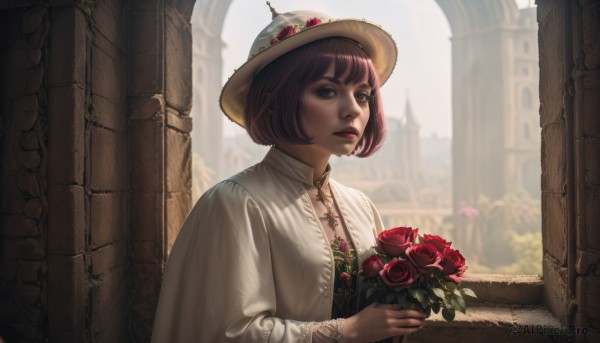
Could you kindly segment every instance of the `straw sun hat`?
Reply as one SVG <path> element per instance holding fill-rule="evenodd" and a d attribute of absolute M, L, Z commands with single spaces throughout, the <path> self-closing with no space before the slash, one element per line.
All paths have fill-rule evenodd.
<path fill-rule="evenodd" d="M 247 61 L 234 72 L 223 87 L 219 101 L 222 110 L 231 120 L 244 127 L 243 113 L 247 94 L 254 77 L 263 67 L 284 54 L 296 48 L 317 40 L 330 37 L 344 37 L 356 41 L 370 57 L 380 80 L 381 86 L 386 81 L 394 69 L 397 57 L 397 47 L 391 35 L 376 24 L 362 19 L 334 19 L 321 12 L 304 10 L 290 12 L 281 14 L 271 8 L 273 16 L 271 23 L 259 33 L 252 46 Z"/>

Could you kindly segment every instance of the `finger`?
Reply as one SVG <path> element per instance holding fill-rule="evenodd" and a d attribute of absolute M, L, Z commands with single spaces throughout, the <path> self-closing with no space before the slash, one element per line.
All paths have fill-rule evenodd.
<path fill-rule="evenodd" d="M 398 314 L 402 317 L 400 318 L 426 318 L 426 314 L 420 311 L 414 310 L 402 310 L 398 312 L 400 313 Z"/>
<path fill-rule="evenodd" d="M 423 321 L 419 319 L 409 318 L 404 318 L 402 319 L 398 319 L 394 321 L 392 325 L 399 328 L 403 328 L 418 327 L 422 326 L 424 322 Z"/>

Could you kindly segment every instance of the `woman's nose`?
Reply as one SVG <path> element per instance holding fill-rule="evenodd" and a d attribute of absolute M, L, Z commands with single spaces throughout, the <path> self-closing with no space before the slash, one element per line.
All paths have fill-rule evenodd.
<path fill-rule="evenodd" d="M 345 94 L 345 95 L 342 100 L 342 107 L 340 113 L 342 117 L 350 117 L 348 116 L 356 117 L 361 114 L 362 109 L 360 105 L 354 95 L 355 94 Z"/>

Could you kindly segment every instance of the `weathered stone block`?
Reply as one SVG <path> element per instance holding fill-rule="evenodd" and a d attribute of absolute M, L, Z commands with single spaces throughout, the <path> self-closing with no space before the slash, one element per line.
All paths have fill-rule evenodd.
<path fill-rule="evenodd" d="M 584 158 L 585 180 L 585 184 L 591 186 L 596 187 L 600 187 L 600 138 L 588 138 L 577 143 L 583 145 Z"/>
<path fill-rule="evenodd" d="M 132 191 L 157 192 L 163 192 L 163 177 L 164 173 L 163 169 L 163 144 L 164 140 L 163 133 L 164 117 L 155 117 L 154 119 L 146 121 L 135 121 L 131 122 L 128 134 L 129 138 L 131 174 L 130 177 L 130 183 Z"/>
<path fill-rule="evenodd" d="M 96 127 L 90 129 L 91 140 L 90 145 L 91 154 L 90 152 L 90 177 L 90 186 L 92 190 L 123 190 L 126 186 L 126 148 L 125 139 L 122 133 L 111 131 Z"/>
<path fill-rule="evenodd" d="M 19 281 L 31 283 L 38 281 L 39 277 L 42 272 L 42 268 L 43 264 L 42 261 L 19 260 L 17 262 L 18 274 Z"/>
<path fill-rule="evenodd" d="M 167 126 L 183 133 L 190 133 L 192 130 L 192 117 L 185 115 L 181 115 L 176 111 L 167 107 L 167 113 L 166 118 Z"/>
<path fill-rule="evenodd" d="M 126 267 L 125 252 L 125 247 L 123 241 L 121 241 L 98 249 L 93 251 L 91 255 L 91 271 L 93 275 L 100 275 L 118 267 Z"/>
<path fill-rule="evenodd" d="M 545 253 L 543 261 L 544 289 L 544 302 L 553 314 L 558 318 L 561 323 L 565 322 L 568 312 L 567 287 L 567 268 L 559 265 L 555 259 L 546 254 Z"/>
<path fill-rule="evenodd" d="M 50 50 L 48 76 L 49 86 L 75 83 L 83 87 L 86 84 L 85 77 L 87 58 L 86 38 L 87 26 L 85 15 L 82 11 L 74 7 L 52 8 L 52 22 L 50 36 Z"/>
<path fill-rule="evenodd" d="M 137 240 L 133 242 L 134 258 L 135 262 L 150 263 L 158 263 L 161 261 L 158 255 L 157 243 L 153 241 L 137 241 Z"/>
<path fill-rule="evenodd" d="M 40 49 L 32 49 L 28 47 L 22 46 L 24 47 L 15 47 L 6 51 L 4 59 L 4 63 L 9 66 L 13 70 L 21 70 L 30 69 L 36 67 L 39 62 L 35 57 L 36 57 L 35 53 L 32 54 L 33 59 L 28 57 L 33 53 L 30 51 L 40 51 Z M 41 58 L 41 52 L 40 55 Z"/>
<path fill-rule="evenodd" d="M 29 10 L 25 13 L 22 20 L 21 31 L 26 34 L 34 32 L 42 23 L 47 11 L 47 8 L 43 6 L 35 6 Z"/>
<path fill-rule="evenodd" d="M 80 253 L 84 250 L 85 244 L 85 230 L 84 189 L 80 186 L 60 186 L 50 186 L 48 192 L 48 249 L 51 254 L 58 254 L 75 255 Z"/>
<path fill-rule="evenodd" d="M 600 91 L 600 88 L 588 88 L 583 90 L 583 109 L 582 113 L 583 121 L 583 133 L 585 137 L 594 136 L 600 135 L 600 97 L 597 96 Z M 600 73 L 598 73 L 596 78 L 600 79 Z"/>
<path fill-rule="evenodd" d="M 135 55 L 161 55 L 163 51 L 160 51 L 160 42 L 159 29 L 163 20 L 158 10 L 148 10 L 138 9 L 135 16 L 131 17 L 131 32 L 132 42 L 131 52 Z M 156 3 L 152 5 L 156 8 Z"/>
<path fill-rule="evenodd" d="M 39 151 L 33 151 L 29 150 L 27 151 L 21 150 L 17 152 L 17 161 L 19 166 L 24 169 L 30 169 L 39 168 L 41 160 L 41 156 Z"/>
<path fill-rule="evenodd" d="M 25 171 L 18 174 L 16 178 L 17 183 L 17 187 L 23 192 L 27 193 L 31 196 L 36 198 L 45 193 L 47 189 L 46 185 L 44 184 L 44 180 L 38 179 L 38 175 L 34 173 L 29 172 Z"/>
<path fill-rule="evenodd" d="M 109 51 L 105 51 L 96 45 L 92 45 L 91 53 L 92 71 L 92 82 L 94 86 L 93 90 L 94 94 L 98 95 L 117 103 L 123 103 L 125 99 L 123 66 L 124 61 L 120 53 L 114 47 Z"/>
<path fill-rule="evenodd" d="M 83 255 L 69 256 L 50 255 L 48 258 L 48 316 L 51 335 L 54 331 L 55 335 L 64 330 L 78 332 L 85 328 L 86 312 L 85 314 L 87 296 L 85 276 L 85 264 Z"/>
<path fill-rule="evenodd" d="M 155 116 L 160 114 L 163 110 L 164 102 L 163 96 L 157 94 L 151 97 L 135 99 L 133 103 L 130 119 L 137 120 L 142 120 L 149 119 Z"/>
<path fill-rule="evenodd" d="M 165 36 L 166 47 L 165 50 L 165 63 L 167 67 L 165 75 L 166 103 L 180 111 L 190 111 L 192 103 L 192 40 L 190 23 L 181 16 L 176 9 L 166 5 Z"/>
<path fill-rule="evenodd" d="M 93 194 L 90 201 L 91 205 L 90 215 L 91 219 L 91 244 L 93 249 L 123 239 L 125 234 L 126 216 L 126 212 L 127 206 L 124 193 L 112 193 L 110 194 Z"/>
<path fill-rule="evenodd" d="M 129 311 L 127 295 L 128 293 L 127 280 L 122 270 L 107 273 L 94 283 L 91 294 L 91 308 L 92 312 L 91 319 L 91 325 L 92 335 L 96 337 L 99 341 L 127 341 L 126 330 L 120 332 L 123 328 L 123 323 L 127 323 L 126 317 Z M 117 339 L 109 339 L 107 338 L 116 336 L 121 338 Z"/>
<path fill-rule="evenodd" d="M 39 198 L 31 198 L 26 201 L 24 208 L 24 213 L 26 217 L 36 220 L 40 220 L 44 209 L 42 203 Z"/>
<path fill-rule="evenodd" d="M 38 118 L 38 99 L 36 95 L 27 95 L 29 96 L 20 97 L 14 100 L 13 121 L 16 128 L 22 131 L 26 131 L 31 129 L 35 124 Z"/>
<path fill-rule="evenodd" d="M 95 9 L 93 13 L 94 28 L 102 33 L 112 44 L 119 49 L 122 49 L 123 39 L 122 35 L 123 31 L 123 22 L 121 19 L 123 15 L 123 10 L 124 2 L 117 0 L 109 0 L 107 1 L 101 1 L 95 2 Z"/>
<path fill-rule="evenodd" d="M 166 129 L 166 144 L 167 154 L 166 169 L 167 173 L 166 178 L 166 188 L 167 192 L 180 192 L 191 189 L 192 184 L 191 167 L 191 139 L 189 134 L 183 134 L 172 129 Z"/>
<path fill-rule="evenodd" d="M 119 131 L 124 131 L 126 128 L 126 106 L 123 104 L 114 102 L 98 95 L 92 95 L 92 104 L 93 108 L 92 115 L 93 121 L 105 127 Z"/>
<path fill-rule="evenodd" d="M 38 139 L 38 133 L 35 131 L 31 131 L 27 132 L 23 132 L 19 140 L 19 145 L 22 150 L 39 150 L 40 146 Z"/>
<path fill-rule="evenodd" d="M 539 34 L 539 48 L 541 52 L 539 61 L 540 71 L 540 101 L 541 125 L 543 129 L 547 124 L 557 122 L 561 120 L 563 97 L 563 71 L 564 67 L 563 60 L 563 12 L 557 7 L 547 6 L 538 12 Z M 554 71 L 546 73 L 542 71 Z"/>
<path fill-rule="evenodd" d="M 41 86 L 44 75 L 44 70 L 41 68 L 33 68 L 35 69 L 17 70 L 9 69 L 0 81 L 5 94 L 2 95 L 8 99 L 36 93 Z"/>
<path fill-rule="evenodd" d="M 167 247 L 167 254 L 169 254 L 184 221 L 191 208 L 191 192 L 189 191 L 175 192 L 171 192 L 167 193 L 166 214 L 167 212 L 167 235 L 166 239 Z"/>
<path fill-rule="evenodd" d="M 7 237 L 34 237 L 40 235 L 40 229 L 37 221 L 26 217 L 22 215 L 0 215 L 0 221 L 2 229 L 1 232 L 2 236 Z"/>
<path fill-rule="evenodd" d="M 598 276 L 586 275 L 588 276 L 581 276 L 577 277 L 576 285 L 579 305 L 580 317 L 582 321 L 579 325 L 589 327 L 600 328 L 600 301 L 598 301 L 598 289 L 600 289 L 600 277 Z"/>
<path fill-rule="evenodd" d="M 13 174 L 4 173 L 0 174 L 2 178 L 2 194 L 0 194 L 0 199 L 4 199 L 0 204 L 0 208 L 2 209 L 2 213 L 6 215 L 23 215 L 23 212 L 25 204 L 25 198 L 23 193 L 19 190 L 16 182 L 17 180 L 17 175 Z"/>
<path fill-rule="evenodd" d="M 163 218 L 162 199 L 164 194 L 157 192 L 134 192 L 132 193 L 130 213 L 131 229 L 134 241 L 153 241 L 157 242 L 163 234 L 161 234 L 164 223 Z"/>
<path fill-rule="evenodd" d="M 581 236 L 585 241 L 585 246 L 600 251 L 600 211 L 597 210 L 600 209 L 600 196 L 595 195 L 591 195 L 587 197 L 584 209 L 585 209 L 585 232 L 581 232 L 578 236 Z"/>
<path fill-rule="evenodd" d="M 554 193 L 545 193 L 542 197 L 542 237 L 544 250 L 550 254 L 562 264 L 566 263 L 567 222 L 566 203 L 565 195 Z"/>
<path fill-rule="evenodd" d="M 53 184 L 61 184 L 66 185 L 75 184 L 82 185 L 84 172 L 85 138 L 85 119 L 84 115 L 85 91 L 77 84 L 63 87 L 53 87 L 49 88 L 48 109 L 49 116 L 48 123 L 48 129 L 50 133 L 48 140 L 48 183 Z"/>
<path fill-rule="evenodd" d="M 136 63 L 132 64 L 131 67 L 130 79 L 132 92 L 136 94 L 154 93 L 162 91 L 162 77 L 161 73 L 163 69 L 161 65 L 161 61 L 158 54 L 139 54 L 134 56 Z"/>
<path fill-rule="evenodd" d="M 542 171 L 542 191 L 549 192 L 565 192 L 566 172 L 566 158 L 564 146 L 565 139 L 565 128 L 563 122 L 546 125 L 542 130 L 542 145 L 541 149 Z"/>
<path fill-rule="evenodd" d="M 31 238 L 3 238 L 1 247 L 2 245 L 3 256 L 8 258 L 21 259 L 27 259 L 38 260 L 44 258 L 45 255 L 43 243 L 41 239 Z"/>

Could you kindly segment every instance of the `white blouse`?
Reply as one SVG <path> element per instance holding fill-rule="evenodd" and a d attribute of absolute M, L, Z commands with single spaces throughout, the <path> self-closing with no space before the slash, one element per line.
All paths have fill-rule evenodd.
<path fill-rule="evenodd" d="M 335 267 L 331 248 L 307 192 L 312 187 L 313 168 L 272 147 L 262 162 L 212 187 L 198 201 L 186 219 L 173 247 L 165 272 L 155 320 L 152 342 L 311 342 L 315 333 L 331 316 Z M 370 200 L 361 192 L 330 180 L 331 189 L 347 231 L 354 244 L 360 265 L 364 259 L 372 254 L 377 234 L 383 229 L 380 217 Z"/>

